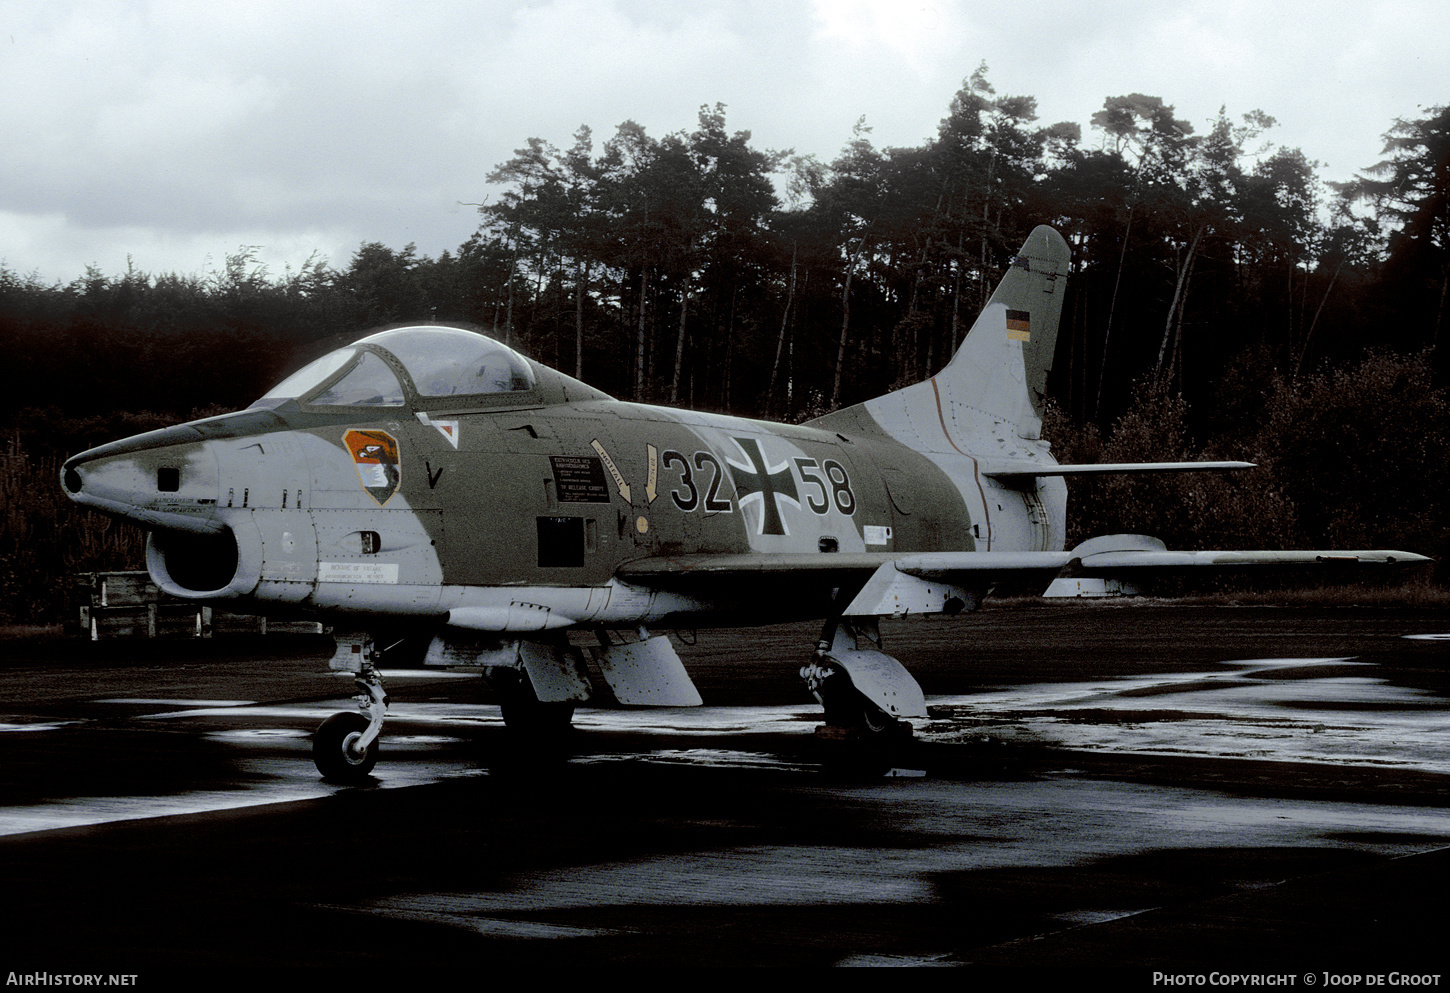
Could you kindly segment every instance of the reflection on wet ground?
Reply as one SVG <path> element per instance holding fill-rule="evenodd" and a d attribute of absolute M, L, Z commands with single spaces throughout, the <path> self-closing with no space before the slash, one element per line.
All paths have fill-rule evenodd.
<path fill-rule="evenodd" d="M 661 855 L 593 865 L 585 875 L 570 867 L 533 874 L 505 892 L 405 894 L 372 905 L 381 913 L 427 910 L 471 916 L 630 904 L 648 894 L 649 903 L 685 902 L 699 906 L 769 906 L 931 902 L 941 873 L 1032 867 L 1083 865 L 1140 851 L 1181 847 L 1239 849 L 1332 844 L 1343 850 L 1397 855 L 1450 845 L 1450 821 L 1438 810 L 1392 806 L 1356 807 L 1334 802 L 1244 800 L 1195 790 L 1075 779 L 975 783 L 935 780 L 835 788 L 849 805 L 890 811 L 892 831 L 911 844 L 898 847 L 832 845 L 827 855 L 813 845 L 746 845 L 715 852 Z M 1139 905 L 1096 908 L 1108 917 L 1145 909 Z"/>
<path fill-rule="evenodd" d="M 308 965 L 345 959 L 361 944 L 400 963 L 503 954 L 536 964 L 569 963 L 736 964 L 743 947 L 765 964 L 938 964 L 1148 960 L 1168 933 L 1182 950 L 1204 939 L 1212 966 L 1263 932 L 1268 962 L 1286 938 L 1312 949 L 1336 925 L 1335 946 L 1416 948 L 1415 930 L 1445 887 L 1418 898 L 1402 879 L 1447 878 L 1436 852 L 1450 854 L 1447 670 L 1435 641 L 1376 633 L 1374 660 L 1344 652 L 1326 635 L 1297 658 L 1251 658 L 1262 649 L 1241 640 L 1239 661 L 1195 657 L 1168 664 L 1156 647 L 1119 664 L 1117 641 L 1079 657 L 1045 634 L 1055 620 L 1080 640 L 1079 614 L 1035 613 L 1037 644 L 1020 635 L 1026 678 L 1013 657 L 974 691 L 929 696 L 931 718 L 916 723 L 917 742 L 879 761 L 845 762 L 813 733 L 820 711 L 808 702 L 723 706 L 669 711 L 579 710 L 574 756 L 552 764 L 511 766 L 500 712 L 447 673 L 387 672 L 394 699 L 373 784 L 348 790 L 320 782 L 310 758 L 310 731 L 348 700 L 267 696 L 267 682 L 230 675 L 206 689 L 176 669 L 116 674 L 108 686 L 53 702 L 39 693 L 0 712 L 1 870 L 24 875 L 41 908 L 16 906 L 8 926 L 104 949 L 143 947 L 215 962 L 249 947 L 288 947 Z M 242 900 L 208 898 L 198 878 Z M 157 897 L 137 913 L 134 894 L 154 889 Z M 1278 903 L 1220 903 L 1269 895 Z M 1372 922 L 1352 917 L 1375 900 Z"/>
<path fill-rule="evenodd" d="M 1225 661 L 1219 673 L 1171 673 L 1009 687 L 969 696 L 929 698 L 930 719 L 914 722 L 919 742 L 939 746 L 993 742 L 1088 753 L 1181 756 L 1382 767 L 1442 774 L 1450 771 L 1450 705 L 1433 692 L 1390 684 L 1373 666 L 1343 657 Z M 332 795 L 342 788 L 319 781 L 310 761 L 310 729 L 347 704 L 345 700 L 275 704 L 235 700 L 132 697 L 90 701 L 114 706 L 131 727 L 193 733 L 228 750 L 238 773 L 236 782 L 156 796 L 52 796 L 39 803 L 0 807 L 0 835 L 121 820 L 236 808 Z M 646 710 L 580 709 L 576 718 L 581 748 L 571 761 L 578 764 L 621 762 L 819 772 L 822 766 L 791 748 L 819 722 L 818 708 L 802 705 Z M 398 702 L 391 709 L 374 788 L 396 788 L 488 773 L 462 744 L 481 731 L 503 732 L 497 706 L 441 701 Z M 31 735 L 94 732 L 111 720 L 8 723 L 2 729 Z M 402 669 L 385 674 L 393 684 L 426 677 Z M 922 770 L 883 766 L 882 775 L 923 775 Z M 629 748 L 613 748 L 620 733 L 629 735 Z M 698 746 L 679 747 L 681 739 L 700 738 Z"/>
<path fill-rule="evenodd" d="M 1439 773 L 1450 773 L 1450 701 L 1426 690 L 1398 686 L 1376 675 L 1377 667 L 1345 658 L 1224 661 L 1221 673 L 1174 673 L 1016 687 L 971 696 L 933 699 L 933 719 L 918 729 L 925 739 L 945 742 L 989 735 L 1006 741 L 1047 743 L 1064 749 L 1379 766 Z"/>

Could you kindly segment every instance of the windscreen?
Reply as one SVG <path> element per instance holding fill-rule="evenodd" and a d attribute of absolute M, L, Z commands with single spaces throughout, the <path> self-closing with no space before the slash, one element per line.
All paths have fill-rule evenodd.
<path fill-rule="evenodd" d="M 281 382 L 251 406 L 270 408 L 285 400 L 298 398 L 315 388 L 350 362 L 357 353 L 354 348 L 344 348 L 330 353 L 310 363 Z"/>
<path fill-rule="evenodd" d="M 459 329 L 440 327 L 411 327 L 389 330 L 364 339 L 358 344 L 369 344 L 385 349 L 397 358 L 409 374 L 418 393 L 429 398 L 528 391 L 534 388 L 535 380 L 529 364 L 512 349 L 490 338 Z"/>

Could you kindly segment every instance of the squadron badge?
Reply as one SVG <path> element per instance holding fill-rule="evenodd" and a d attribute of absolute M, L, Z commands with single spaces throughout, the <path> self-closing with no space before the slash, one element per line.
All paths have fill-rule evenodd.
<path fill-rule="evenodd" d="M 401 478 L 401 469 L 398 443 L 389 433 L 373 430 L 349 430 L 344 436 L 344 444 L 352 456 L 362 486 L 379 505 L 384 505 L 398 490 Z"/>

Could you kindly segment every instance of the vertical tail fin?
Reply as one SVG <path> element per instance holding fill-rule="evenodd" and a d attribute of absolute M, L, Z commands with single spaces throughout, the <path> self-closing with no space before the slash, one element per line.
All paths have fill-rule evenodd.
<path fill-rule="evenodd" d="M 994 452 L 1012 448 L 1012 439 L 1036 440 L 1040 433 L 1046 384 L 1053 358 L 1071 251 L 1060 234 L 1048 226 L 1037 226 L 1029 236 L 951 361 L 932 379 L 823 417 L 820 426 L 842 430 L 849 428 L 883 431 L 921 451 Z"/>
<path fill-rule="evenodd" d="M 1035 437 L 1040 426 L 1047 380 L 1053 361 L 1071 251 L 1059 232 L 1045 225 L 1034 228 L 955 356 L 938 379 L 950 379 L 958 362 L 1005 366 L 1014 373 L 1020 368 L 1032 413 L 1019 412 L 1018 428 L 1025 427 L 1024 417 L 1036 422 L 1031 435 L 1022 437 Z M 1008 404 L 1014 399 L 1005 391 L 993 391 L 989 386 L 980 403 L 989 407 Z M 1004 415 L 1015 412 L 1004 406 L 998 412 Z"/>

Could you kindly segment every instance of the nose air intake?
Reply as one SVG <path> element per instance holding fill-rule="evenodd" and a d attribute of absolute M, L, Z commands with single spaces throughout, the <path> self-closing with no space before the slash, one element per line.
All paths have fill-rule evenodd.
<path fill-rule="evenodd" d="M 165 428 L 90 449 L 67 460 L 61 470 L 61 484 L 68 496 L 80 504 L 133 522 L 149 530 L 146 548 L 146 567 L 159 588 L 172 595 L 190 599 L 228 598 L 243 595 L 255 587 L 260 572 L 261 544 L 247 521 L 225 523 L 218 514 L 219 457 L 207 433 L 190 424 Z"/>
<path fill-rule="evenodd" d="M 157 531 L 148 535 L 146 550 L 147 569 L 158 587 L 175 596 L 186 598 L 219 598 L 237 595 L 231 588 L 237 578 L 242 559 L 236 537 L 229 528 L 220 533 L 205 535 L 171 531 Z"/>

